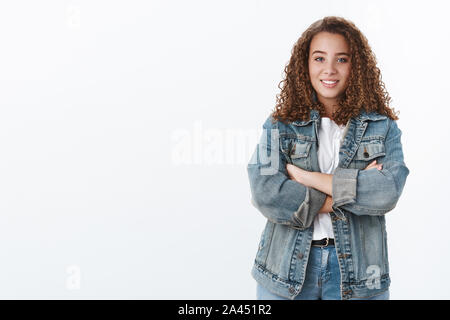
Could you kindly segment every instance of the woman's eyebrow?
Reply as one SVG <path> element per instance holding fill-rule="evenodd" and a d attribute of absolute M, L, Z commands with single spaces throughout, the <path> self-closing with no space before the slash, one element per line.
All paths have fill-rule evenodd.
<path fill-rule="evenodd" d="M 315 50 L 312 54 L 319 53 L 321 54 L 325 54 L 326 56 L 327 53 L 323 51 Z M 341 53 L 337 53 L 336 56 L 341 55 L 345 55 L 350 57 L 350 55 L 348 53 L 344 52 L 339 52 Z"/>

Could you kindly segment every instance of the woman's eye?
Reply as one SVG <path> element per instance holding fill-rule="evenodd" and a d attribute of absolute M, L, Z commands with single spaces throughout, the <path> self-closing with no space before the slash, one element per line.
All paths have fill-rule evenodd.
<path fill-rule="evenodd" d="M 338 58 L 338 62 L 345 63 L 348 61 L 346 58 Z M 313 60 L 318 61 L 322 62 L 324 58 L 322 57 L 318 57 Z"/>

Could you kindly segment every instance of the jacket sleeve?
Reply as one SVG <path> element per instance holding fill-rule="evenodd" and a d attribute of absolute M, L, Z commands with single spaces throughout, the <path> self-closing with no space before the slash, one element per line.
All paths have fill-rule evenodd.
<path fill-rule="evenodd" d="M 344 168 L 336 168 L 332 181 L 332 196 L 333 200 L 332 207 L 337 214 L 342 213 L 340 209 L 344 209 L 356 215 L 383 215 L 392 210 L 396 206 L 405 184 L 409 171 L 404 162 L 401 141 L 401 131 L 398 127 L 396 121 L 389 119 L 390 123 L 385 140 L 385 155 L 377 159 L 378 164 L 383 163 L 382 170 L 375 169 L 364 170 Z"/>
<path fill-rule="evenodd" d="M 304 229 L 309 227 L 326 199 L 326 194 L 313 188 L 307 187 L 289 178 L 286 167 L 286 159 L 279 145 L 279 122 L 271 124 L 271 117 L 269 117 L 263 125 L 263 132 L 259 142 L 247 167 L 247 170 L 250 183 L 251 195 L 251 203 L 270 221 L 280 224 L 288 225 L 297 229 Z"/>

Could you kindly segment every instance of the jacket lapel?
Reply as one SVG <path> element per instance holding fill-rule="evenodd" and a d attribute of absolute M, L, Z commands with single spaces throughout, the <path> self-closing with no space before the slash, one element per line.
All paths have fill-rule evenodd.
<path fill-rule="evenodd" d="M 347 130 L 342 144 L 340 148 L 339 155 L 339 167 L 347 168 L 352 160 L 358 149 L 360 145 L 362 138 L 367 127 L 367 121 L 361 122 L 359 119 L 351 118 L 347 124 Z"/>

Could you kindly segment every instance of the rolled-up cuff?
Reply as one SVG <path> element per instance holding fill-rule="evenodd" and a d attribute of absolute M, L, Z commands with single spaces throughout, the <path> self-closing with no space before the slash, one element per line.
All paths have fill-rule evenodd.
<path fill-rule="evenodd" d="M 352 203 L 356 202 L 357 190 L 357 180 L 359 169 L 341 168 L 337 167 L 333 175 L 332 182 L 332 196 L 333 200 L 332 204 L 332 208 L 338 207 L 348 203 Z"/>
<path fill-rule="evenodd" d="M 316 215 L 320 209 L 323 205 L 326 199 L 326 194 L 320 191 L 313 188 L 307 187 L 306 192 L 305 199 L 293 216 L 293 220 L 296 228 L 303 229 L 309 228 L 312 224 Z"/>

